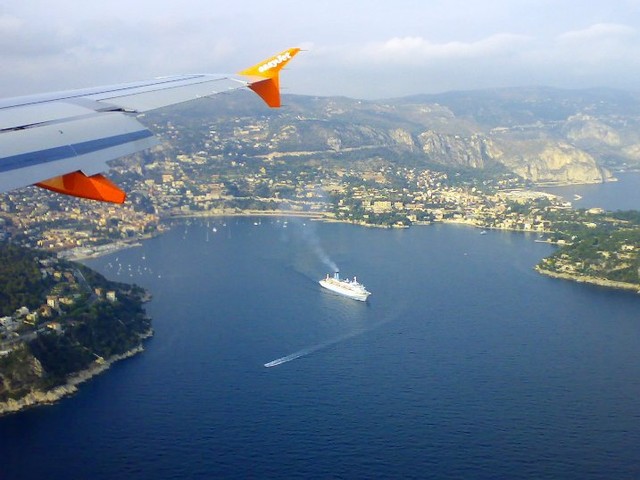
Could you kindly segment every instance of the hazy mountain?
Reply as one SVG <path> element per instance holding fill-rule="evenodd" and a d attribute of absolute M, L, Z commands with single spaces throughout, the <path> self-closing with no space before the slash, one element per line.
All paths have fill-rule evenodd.
<path fill-rule="evenodd" d="M 463 169 L 487 170 L 506 169 L 536 183 L 590 183 L 603 181 L 611 177 L 610 170 L 640 168 L 640 94 L 604 89 L 566 90 L 541 88 L 515 88 L 425 95 L 375 101 L 368 101 L 339 97 L 284 96 L 285 107 L 279 110 L 267 110 L 251 94 L 220 97 L 193 105 L 168 109 L 149 117 L 150 121 L 160 124 L 169 120 L 181 129 L 188 129 L 193 148 L 198 149 L 198 138 L 213 128 L 223 133 L 219 141 L 228 141 L 240 132 L 255 140 L 251 151 L 243 154 L 254 154 L 304 152 L 307 158 L 321 158 L 339 154 L 345 162 L 368 155 L 399 163 L 439 165 Z"/>

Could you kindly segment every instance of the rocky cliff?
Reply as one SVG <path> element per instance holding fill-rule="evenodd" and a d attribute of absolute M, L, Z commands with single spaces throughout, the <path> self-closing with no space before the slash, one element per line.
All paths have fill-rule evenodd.
<path fill-rule="evenodd" d="M 44 380 L 43 369 L 39 360 L 35 358 L 26 345 L 22 345 L 12 351 L 11 355 L 6 354 L 0 357 L 0 399 L 13 399 L 23 397 L 34 391 L 46 388 Z"/>
<path fill-rule="evenodd" d="M 418 134 L 418 140 L 422 150 L 427 157 L 432 161 L 445 165 L 453 165 L 466 168 L 479 169 L 487 168 L 488 166 L 496 164 L 501 157 L 502 153 L 491 140 L 481 135 L 476 134 L 466 137 L 458 135 L 437 133 L 433 131 L 426 131 Z"/>
<path fill-rule="evenodd" d="M 523 141 L 494 139 L 477 134 L 466 137 L 442 134 L 431 131 L 421 133 L 418 137 L 422 150 L 430 160 L 445 165 L 452 165 L 474 169 L 485 169 L 499 164 L 527 180 L 540 184 L 567 184 L 600 183 L 611 178 L 611 174 L 605 169 L 599 166 L 593 156 L 568 143 L 550 140 L 543 141 L 535 140 Z"/>
<path fill-rule="evenodd" d="M 600 183 L 613 178 L 608 170 L 599 166 L 595 158 L 588 153 L 566 142 L 548 140 L 544 141 L 515 142 L 508 145 L 509 153 L 504 153 L 500 160 L 507 168 L 524 178 L 538 184 L 577 184 Z"/>
<path fill-rule="evenodd" d="M 503 168 L 532 182 L 560 184 L 603 182 L 611 178 L 610 169 L 640 168 L 640 97 L 629 93 L 604 90 L 569 91 L 545 88 L 530 88 L 451 93 L 380 101 L 367 101 L 338 97 L 287 96 L 285 109 L 266 112 L 256 99 L 234 96 L 218 99 L 208 108 L 170 111 L 172 121 L 197 129 L 199 119 L 205 128 L 213 126 L 221 132 L 228 125 L 248 124 L 256 143 L 244 155 L 271 153 L 305 152 L 305 158 L 323 160 L 327 155 L 341 153 L 340 161 L 349 162 L 355 152 L 369 151 L 371 156 L 398 163 L 407 162 L 475 170 Z M 226 132 L 219 141 L 225 142 Z"/>
<path fill-rule="evenodd" d="M 0 396 L 5 401 L 0 401 L 0 415 L 16 412 L 34 406 L 54 403 L 66 396 L 74 394 L 78 389 L 78 385 L 107 370 L 113 363 L 140 353 L 145 349 L 140 345 L 122 354 L 115 355 L 106 360 L 94 362 L 85 369 L 69 376 L 64 384 L 56 386 L 51 386 L 47 384 L 39 361 L 31 354 L 26 346 L 21 347 L 18 351 L 11 352 L 15 360 L 21 362 L 12 368 L 3 368 L 2 381 Z"/>

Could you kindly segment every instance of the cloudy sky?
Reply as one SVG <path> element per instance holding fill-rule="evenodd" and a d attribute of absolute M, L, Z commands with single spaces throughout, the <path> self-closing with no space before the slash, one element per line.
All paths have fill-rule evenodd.
<path fill-rule="evenodd" d="M 175 73 L 235 72 L 287 47 L 298 46 L 307 49 L 291 63 L 281 80 L 288 92 L 315 95 L 342 95 L 360 98 L 380 98 L 454 90 L 512 86 L 542 85 L 569 88 L 604 86 L 640 91 L 640 0 L 360 0 L 270 0 L 266 1 L 170 0 L 111 0 L 102 2 L 73 0 L 17 0 L 0 2 L 0 58 L 3 66 L 0 97 L 144 79 Z"/>

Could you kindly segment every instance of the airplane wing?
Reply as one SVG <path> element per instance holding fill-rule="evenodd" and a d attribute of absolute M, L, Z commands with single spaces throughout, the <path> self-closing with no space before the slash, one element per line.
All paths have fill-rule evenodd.
<path fill-rule="evenodd" d="M 271 107 L 280 107 L 279 72 L 301 49 L 293 48 L 284 51 L 236 74 L 195 74 L 158 78 L 154 80 L 0 100 L 0 193 L 33 184 L 59 193 L 108 202 L 123 203 L 127 195 L 100 173 L 108 170 L 108 161 L 149 148 L 159 143 L 157 137 L 135 118 L 137 114 L 174 104 L 248 87 L 255 92 Z"/>

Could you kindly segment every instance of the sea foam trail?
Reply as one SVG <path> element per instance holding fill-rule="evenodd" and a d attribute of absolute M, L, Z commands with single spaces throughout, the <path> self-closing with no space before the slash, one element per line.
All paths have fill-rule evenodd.
<path fill-rule="evenodd" d="M 344 341 L 371 331 L 391 321 L 390 318 L 389 320 L 377 323 L 366 329 L 358 330 L 335 338 L 313 346 L 305 348 L 290 354 L 271 361 L 264 364 L 264 367 L 269 368 L 277 366 L 309 355 L 313 353 Z"/>
<path fill-rule="evenodd" d="M 273 360 L 264 364 L 264 367 L 271 368 L 297 359 L 311 354 L 319 350 L 323 349 L 360 334 L 365 332 L 361 331 L 357 331 L 313 346 L 305 348 L 288 355 Z"/>

